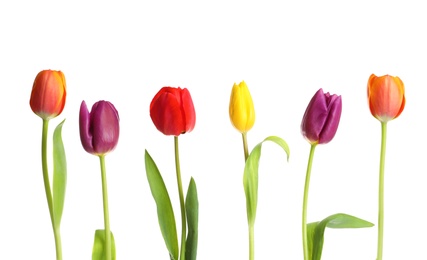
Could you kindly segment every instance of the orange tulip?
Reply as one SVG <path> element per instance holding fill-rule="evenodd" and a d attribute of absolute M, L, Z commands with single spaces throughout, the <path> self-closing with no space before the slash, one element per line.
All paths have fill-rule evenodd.
<path fill-rule="evenodd" d="M 382 122 L 387 122 L 396 118 L 400 115 L 404 108 L 405 104 L 405 92 L 403 83 L 399 77 L 395 77 L 388 75 L 377 77 L 376 75 L 372 74 L 369 79 L 368 84 L 367 93 L 369 105 L 370 110 L 373 116 Z"/>
<path fill-rule="evenodd" d="M 66 96 L 66 84 L 64 75 L 61 71 L 47 70 L 43 70 L 36 75 L 33 86 L 30 101 L 30 105 L 34 113 L 43 119 L 46 120 L 52 119 L 60 114 L 64 108 Z"/>

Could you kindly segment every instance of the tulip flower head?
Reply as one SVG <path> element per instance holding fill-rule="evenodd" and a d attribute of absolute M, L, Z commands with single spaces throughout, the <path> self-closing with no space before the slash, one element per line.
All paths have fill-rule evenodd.
<path fill-rule="evenodd" d="M 367 93 L 369 105 L 370 110 L 373 116 L 382 122 L 387 122 L 396 118 L 400 115 L 403 110 L 405 106 L 405 94 L 404 85 L 400 78 L 387 75 L 382 76 L 378 77 L 372 74 L 369 79 L 368 84 Z"/>
<path fill-rule="evenodd" d="M 304 137 L 312 144 L 325 144 L 331 141 L 335 135 L 339 124 L 342 108 L 342 101 L 341 96 L 335 95 L 330 95 L 329 92 L 325 94 L 322 89 L 319 89 L 311 100 L 305 112 L 301 125 L 301 131 Z"/>
<path fill-rule="evenodd" d="M 239 85 L 235 84 L 233 85 L 232 92 L 230 98 L 229 109 L 229 113 L 230 119 L 233 125 L 239 132 L 244 133 L 248 132 L 253 126 L 255 121 L 255 113 L 253 101 L 250 93 L 246 83 L 243 81 L 239 83 Z"/>
<path fill-rule="evenodd" d="M 99 101 L 94 104 L 91 111 L 88 111 L 85 101 L 82 101 L 80 109 L 79 122 L 80 132 L 80 136 L 83 148 L 89 153 L 96 155 L 103 155 L 115 149 L 119 138 L 119 117 L 118 112 L 112 103 L 105 101 Z"/>
<path fill-rule="evenodd" d="M 34 113 L 43 119 L 48 120 L 54 118 L 60 114 L 63 110 L 65 104 L 66 96 L 66 83 L 64 75 L 61 71 L 47 70 L 43 70 L 37 74 L 33 84 L 30 101 L 30 106 Z"/>
<path fill-rule="evenodd" d="M 185 87 L 184 89 L 172 87 L 163 87 L 153 98 L 150 105 L 150 116 L 154 124 L 159 131 L 166 135 L 180 136 L 180 134 L 189 133 L 194 129 L 196 117 L 193 102 L 189 91 Z"/>

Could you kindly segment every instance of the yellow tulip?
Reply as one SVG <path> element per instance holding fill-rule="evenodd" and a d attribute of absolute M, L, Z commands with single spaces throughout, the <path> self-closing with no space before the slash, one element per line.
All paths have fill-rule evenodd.
<path fill-rule="evenodd" d="M 232 90 L 230 99 L 229 110 L 230 120 L 233 125 L 239 132 L 244 133 L 248 132 L 253 126 L 255 121 L 255 112 L 253 103 L 251 95 L 245 82 L 243 81 L 238 84 L 234 84 Z"/>

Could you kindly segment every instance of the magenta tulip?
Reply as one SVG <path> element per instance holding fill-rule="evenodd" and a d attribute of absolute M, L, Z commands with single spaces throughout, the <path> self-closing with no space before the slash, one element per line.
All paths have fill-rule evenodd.
<path fill-rule="evenodd" d="M 342 108 L 342 101 L 341 96 L 335 95 L 330 95 L 329 92 L 325 94 L 322 89 L 319 89 L 311 100 L 305 112 L 301 125 L 301 131 L 304 137 L 312 144 L 325 144 L 331 141 L 335 135 L 339 124 Z"/>
<path fill-rule="evenodd" d="M 107 101 L 99 101 L 94 104 L 90 113 L 87 108 L 85 101 L 82 101 L 80 109 L 79 125 L 80 127 L 80 136 L 83 148 L 89 153 L 96 155 L 103 155 L 113 150 L 117 145 L 119 137 L 119 115 L 113 104 Z"/>

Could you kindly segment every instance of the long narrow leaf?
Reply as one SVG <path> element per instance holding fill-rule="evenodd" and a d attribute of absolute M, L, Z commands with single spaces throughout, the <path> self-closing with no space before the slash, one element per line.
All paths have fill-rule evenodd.
<path fill-rule="evenodd" d="M 324 234 L 326 227 L 333 228 L 363 228 L 370 227 L 374 226 L 374 224 L 365 220 L 346 214 L 342 213 L 338 213 L 330 216 L 319 222 L 315 226 L 312 251 L 312 260 L 320 260 L 323 248 L 324 238 Z M 316 223 L 309 223 L 308 228 L 309 226 Z"/>
<path fill-rule="evenodd" d="M 196 184 L 193 178 L 191 178 L 188 189 L 186 197 L 185 205 L 187 217 L 188 231 L 186 242 L 186 252 L 185 250 L 186 255 L 185 260 L 197 260 L 198 231 L 198 217 L 199 207 L 197 191 Z"/>
<path fill-rule="evenodd" d="M 290 151 L 289 147 L 285 140 L 277 136 L 270 136 L 266 138 L 265 138 L 263 142 L 267 141 L 271 141 L 277 144 L 286 152 L 287 156 L 287 161 L 289 161 Z"/>
<path fill-rule="evenodd" d="M 170 256 L 173 260 L 178 260 L 178 251 L 179 253 L 175 218 L 171 202 L 165 185 L 162 177 L 153 159 L 152 159 L 147 150 L 145 152 L 145 165 L 147 178 L 149 183 L 152 195 L 156 203 L 157 207 L 157 213 L 159 225 L 167 248 L 169 252 Z"/>
<path fill-rule="evenodd" d="M 105 230 L 96 230 L 95 232 L 93 248 L 92 255 L 92 260 L 105 260 L 105 254 L 104 250 L 105 240 Z M 116 253 L 115 242 L 114 237 L 112 232 L 110 230 L 111 240 L 111 254 L 112 260 L 116 260 Z"/>
<path fill-rule="evenodd" d="M 312 259 L 313 246 L 314 242 L 314 238 L 315 232 L 317 225 L 320 222 L 314 222 L 307 224 L 307 237 L 308 243 L 309 259 Z"/>
<path fill-rule="evenodd" d="M 67 179 L 67 166 L 65 152 L 62 140 L 62 127 L 65 119 L 55 128 L 53 136 L 53 199 L 53 209 L 54 221 L 56 228 L 59 228 L 62 216 L 65 198 L 66 187 Z"/>
<path fill-rule="evenodd" d="M 254 147 L 246 161 L 244 172 L 243 181 L 246 199 L 247 215 L 249 225 L 253 225 L 255 221 L 257 204 L 258 192 L 258 174 L 259 162 L 261 154 L 261 150 L 262 144 L 266 141 L 270 141 L 275 143 L 281 147 L 285 151 L 287 155 L 287 159 L 289 159 L 290 152 L 289 147 L 285 141 L 281 138 L 276 136 L 269 136 L 261 142 Z"/>

